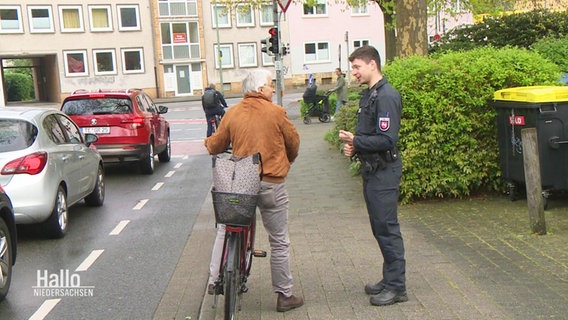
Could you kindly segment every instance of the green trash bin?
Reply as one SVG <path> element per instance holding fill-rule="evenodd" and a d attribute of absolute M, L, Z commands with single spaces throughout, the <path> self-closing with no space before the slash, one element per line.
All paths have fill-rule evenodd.
<path fill-rule="evenodd" d="M 568 86 L 532 86 L 530 87 L 519 87 L 500 90 L 494 93 L 494 99 L 492 103 L 497 112 L 497 124 L 501 171 L 509 189 L 509 197 L 513 200 L 517 199 L 519 187 L 524 189 L 525 181 L 521 130 L 527 128 L 536 128 L 537 132 L 543 194 L 546 198 L 553 191 L 568 190 Z"/>

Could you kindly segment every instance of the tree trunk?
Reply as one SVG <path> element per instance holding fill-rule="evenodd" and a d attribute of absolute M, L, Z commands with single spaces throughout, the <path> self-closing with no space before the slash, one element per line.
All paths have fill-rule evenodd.
<path fill-rule="evenodd" d="M 385 63 L 391 61 L 393 61 L 396 55 L 396 35 L 394 27 L 394 20 L 392 15 L 385 13 L 385 11 L 383 8 L 384 25 L 385 25 L 384 29 L 385 33 L 385 57 L 382 57 Z"/>
<path fill-rule="evenodd" d="M 427 29 L 427 5 L 426 0 L 396 0 L 396 49 L 397 57 L 402 58 L 413 55 L 420 55 L 425 56 L 428 52 Z"/>

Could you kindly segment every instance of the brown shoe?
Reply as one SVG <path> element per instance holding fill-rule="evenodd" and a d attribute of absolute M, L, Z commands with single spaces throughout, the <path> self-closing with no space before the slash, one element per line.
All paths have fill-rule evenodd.
<path fill-rule="evenodd" d="M 291 310 L 295 308 L 301 307 L 304 303 L 303 299 L 301 297 L 297 297 L 293 295 L 290 295 L 292 296 L 286 298 L 283 294 L 279 293 L 278 295 L 277 304 L 277 311 L 280 312 L 285 312 Z"/>

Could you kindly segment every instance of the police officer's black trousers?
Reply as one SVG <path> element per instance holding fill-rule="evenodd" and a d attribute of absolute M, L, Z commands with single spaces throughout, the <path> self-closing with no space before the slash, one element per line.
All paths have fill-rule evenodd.
<path fill-rule="evenodd" d="M 363 190 L 370 221 L 372 232 L 378 243 L 384 259 L 383 266 L 383 283 L 387 289 L 396 290 L 406 290 L 405 281 L 405 263 L 403 239 L 401 233 L 397 215 L 397 205 L 402 167 L 399 161 L 388 164 L 386 169 L 378 170 L 373 174 L 363 175 Z"/>

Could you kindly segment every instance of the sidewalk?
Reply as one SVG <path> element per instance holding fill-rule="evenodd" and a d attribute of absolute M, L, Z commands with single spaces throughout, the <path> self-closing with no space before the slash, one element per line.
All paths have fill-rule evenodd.
<path fill-rule="evenodd" d="M 300 155 L 293 165 L 287 181 L 290 203 L 291 262 L 295 285 L 294 293 L 305 298 L 305 306 L 285 313 L 276 313 L 276 296 L 271 289 L 269 258 L 255 258 L 248 283 L 249 291 L 243 295 L 243 305 L 238 319 L 359 319 L 567 319 L 568 309 L 568 200 L 553 200 L 546 214 L 548 236 L 534 236 L 530 234 L 526 201 L 511 202 L 504 196 L 457 200 L 427 201 L 399 207 L 399 215 L 406 249 L 408 302 L 385 307 L 372 307 L 363 290 L 364 283 L 379 281 L 382 267 L 379 249 L 371 233 L 363 197 L 360 177 L 352 177 L 348 171 L 348 161 L 322 138 L 333 125 L 313 121 L 311 125 L 303 124 L 294 110 L 288 110 L 301 136 Z M 206 320 L 223 319 L 223 297 L 219 296 L 217 309 L 212 309 L 213 298 L 205 293 L 209 259 L 215 233 L 211 199 L 206 199 L 178 266 L 155 314 L 154 320 L 197 319 Z M 256 241 L 256 248 L 269 251 L 266 233 L 259 222 Z"/>

